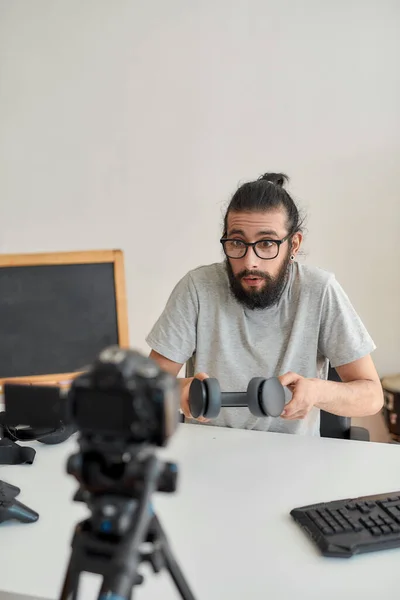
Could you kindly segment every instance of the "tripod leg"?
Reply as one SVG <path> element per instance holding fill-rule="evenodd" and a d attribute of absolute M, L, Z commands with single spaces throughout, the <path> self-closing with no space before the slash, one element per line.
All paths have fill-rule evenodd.
<path fill-rule="evenodd" d="M 60 600 L 77 600 L 78 596 L 79 577 L 79 573 L 73 567 L 73 562 L 71 557 L 65 577 L 60 597 Z"/>
<path fill-rule="evenodd" d="M 183 600 L 196 600 L 181 570 L 169 545 L 167 538 L 157 517 L 154 514 L 151 526 L 151 531 L 154 536 L 160 543 L 166 567 L 170 573 L 171 577 Z"/>

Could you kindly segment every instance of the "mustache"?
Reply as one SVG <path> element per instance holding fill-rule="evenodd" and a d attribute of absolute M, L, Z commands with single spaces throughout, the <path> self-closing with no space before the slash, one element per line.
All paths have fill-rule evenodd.
<path fill-rule="evenodd" d="M 271 276 L 262 271 L 244 269 L 244 270 L 238 273 L 236 277 L 239 279 L 242 279 L 246 277 L 257 277 L 269 281 L 271 280 Z"/>

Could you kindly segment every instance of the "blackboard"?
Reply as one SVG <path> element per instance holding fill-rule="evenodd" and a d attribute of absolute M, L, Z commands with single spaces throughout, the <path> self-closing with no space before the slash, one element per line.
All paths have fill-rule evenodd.
<path fill-rule="evenodd" d="M 0 255 L 0 384 L 12 378 L 27 378 L 32 381 L 51 379 L 59 381 L 69 377 L 91 363 L 105 347 L 115 344 L 128 346 L 128 328 L 122 251 L 91 251 L 87 252 L 26 255 Z"/>

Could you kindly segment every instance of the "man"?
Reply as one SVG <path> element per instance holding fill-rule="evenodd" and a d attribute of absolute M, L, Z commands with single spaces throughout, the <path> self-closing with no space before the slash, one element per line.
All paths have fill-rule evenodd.
<path fill-rule="evenodd" d="M 177 376 L 183 365 L 187 363 L 187 378 L 181 378 L 182 393 L 181 407 L 187 419 L 191 418 L 188 403 L 189 386 L 194 376 L 203 379 L 208 376 L 218 378 L 222 391 L 246 391 L 250 378 L 279 376 L 281 383 L 293 393 L 280 418 L 256 418 L 245 408 L 222 408 L 219 416 L 208 424 L 231 427 L 313 435 L 319 435 L 320 408 L 337 415 L 353 417 L 376 414 L 383 405 L 382 388 L 370 354 L 375 349 L 375 345 L 342 288 L 333 275 L 318 268 L 299 264 L 296 259 L 302 240 L 302 229 L 298 210 L 293 200 L 283 187 L 287 177 L 281 174 L 266 174 L 257 180 L 242 185 L 233 196 L 225 215 L 222 243 L 226 257 L 225 262 L 199 267 L 186 274 L 172 291 L 164 310 L 147 338 L 152 357 L 167 371 Z M 326 381 L 329 363 L 335 368 L 342 382 Z"/>

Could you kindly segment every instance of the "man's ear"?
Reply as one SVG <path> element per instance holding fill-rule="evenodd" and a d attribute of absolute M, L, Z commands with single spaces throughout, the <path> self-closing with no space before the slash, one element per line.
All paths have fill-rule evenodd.
<path fill-rule="evenodd" d="M 293 255 L 296 255 L 300 248 L 303 238 L 302 234 L 301 232 L 297 232 L 292 236 L 291 251 Z"/>

